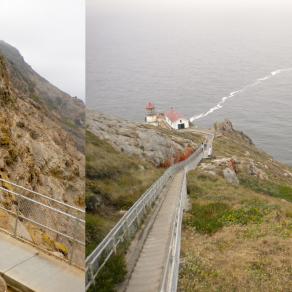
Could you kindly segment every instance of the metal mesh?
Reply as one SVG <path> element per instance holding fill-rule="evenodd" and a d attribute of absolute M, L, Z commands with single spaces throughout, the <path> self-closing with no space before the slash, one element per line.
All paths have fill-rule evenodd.
<path fill-rule="evenodd" d="M 56 256 L 60 257 L 69 262 L 80 267 L 84 267 L 85 243 L 85 231 L 84 210 L 79 209 L 46 196 L 9 182 L 0 178 L 1 185 L 0 188 L 0 228 L 17 238 L 30 242 L 41 249 L 52 253 Z"/>

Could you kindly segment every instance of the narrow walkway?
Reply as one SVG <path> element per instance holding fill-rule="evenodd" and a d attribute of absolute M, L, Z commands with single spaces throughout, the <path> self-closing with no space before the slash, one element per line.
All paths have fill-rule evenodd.
<path fill-rule="evenodd" d="M 165 261 L 168 250 L 171 232 L 172 222 L 176 207 L 179 200 L 180 192 L 183 180 L 183 170 L 176 175 L 172 181 L 167 194 L 150 232 L 146 240 L 139 258 L 130 279 L 126 291 L 131 292 L 150 292 L 159 291 L 163 274 Z"/>
<path fill-rule="evenodd" d="M 38 251 L 31 246 L 17 240 L 6 234 L 0 233 L 0 273 L 3 277 L 19 284 L 18 288 L 29 288 L 24 291 L 47 292 L 79 292 L 84 291 L 85 284 L 84 281 L 84 272 L 70 265 Z"/>

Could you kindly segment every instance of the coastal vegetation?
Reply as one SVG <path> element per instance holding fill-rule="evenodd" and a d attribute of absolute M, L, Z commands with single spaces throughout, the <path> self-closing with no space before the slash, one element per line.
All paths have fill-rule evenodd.
<path fill-rule="evenodd" d="M 189 208 L 185 213 L 183 221 L 182 252 L 179 286 L 179 291 L 244 291 L 248 289 L 252 291 L 285 291 L 290 287 L 291 263 L 291 230 L 292 222 L 291 203 L 292 175 L 291 168 L 280 163 L 264 152 L 256 148 L 251 139 L 241 132 L 235 131 L 229 120 L 215 126 L 216 130 L 213 155 L 211 159 L 204 160 L 196 170 L 189 173 L 187 179 L 189 199 Z M 87 255 L 91 252 L 121 217 L 139 197 L 163 172 L 160 161 L 170 153 L 165 150 L 180 142 L 181 149 L 186 149 L 189 145 L 201 143 L 202 138 L 187 132 L 177 132 L 130 124 L 96 115 L 91 119 L 92 123 L 87 132 L 86 158 L 87 162 L 86 186 L 87 226 Z M 127 273 L 125 256 L 126 246 L 122 246 L 105 266 L 96 279 L 96 285 L 91 288 L 92 291 L 115 291 Z M 166 140 L 160 140 L 155 135 L 162 137 Z M 158 145 L 163 151 L 159 152 Z"/>
<path fill-rule="evenodd" d="M 92 112 L 88 112 L 87 116 L 86 151 L 86 255 L 90 254 L 122 216 L 137 200 L 162 174 L 169 164 L 185 159 L 203 140 L 202 136 L 191 133 L 181 133 L 174 131 L 141 124 L 136 124 Z M 126 246 L 122 246 L 117 250 L 117 254 L 111 257 L 98 276 L 91 291 L 115 291 L 116 287 L 124 278 L 127 272 L 125 262 Z"/>
<path fill-rule="evenodd" d="M 292 190 L 292 177 L 290 168 L 274 160 L 268 155 L 254 146 L 251 140 L 242 133 L 229 128 L 224 130 L 220 129 L 217 133 L 214 142 L 214 156 L 212 160 L 203 162 L 199 168 L 188 174 L 188 191 L 190 203 L 190 208 L 185 213 L 183 223 L 182 250 L 182 261 L 179 284 L 179 291 L 289 291 L 291 285 L 292 247 L 292 214 L 291 210 Z M 233 166 L 233 174 L 238 177 L 238 183 L 229 183 L 224 174 L 224 168 Z"/>
<path fill-rule="evenodd" d="M 86 255 L 90 254 L 94 249 L 126 211 L 162 173 L 163 170 L 157 168 L 151 163 L 115 150 L 109 143 L 99 138 L 89 131 L 86 131 L 86 161 L 87 165 L 86 172 L 86 204 L 87 208 L 86 217 Z M 122 281 L 127 272 L 125 262 L 125 250 L 122 246 L 105 266 L 98 276 L 96 283 L 91 289 L 93 291 L 102 291 L 106 292 L 115 291 L 116 285 Z"/>
<path fill-rule="evenodd" d="M 86 161 L 87 165 L 86 170 L 86 191 L 87 221 L 86 219 L 87 229 L 87 254 L 89 254 L 97 245 L 111 228 L 125 212 L 161 174 L 163 170 L 155 167 L 150 163 L 117 151 L 107 142 L 100 139 L 87 130 L 86 137 Z"/>

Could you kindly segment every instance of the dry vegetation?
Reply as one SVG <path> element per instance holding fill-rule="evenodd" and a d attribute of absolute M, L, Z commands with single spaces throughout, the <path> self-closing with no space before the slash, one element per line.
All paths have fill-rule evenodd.
<path fill-rule="evenodd" d="M 268 155 L 258 150 L 240 132 L 232 132 L 221 135 L 214 140 L 214 147 L 216 158 L 234 156 L 238 166 L 238 177 L 240 182 L 238 186 L 227 183 L 222 175 L 222 166 L 218 165 L 214 166 L 212 160 L 208 163 L 212 171 L 203 165 L 188 175 L 188 189 L 191 206 L 184 216 L 182 247 L 182 262 L 180 274 L 179 291 L 292 291 L 292 192 L 291 169 L 275 161 Z M 254 164 L 263 177 L 258 177 L 249 173 L 250 162 Z"/>
<path fill-rule="evenodd" d="M 158 169 L 150 163 L 133 156 L 117 151 L 108 143 L 100 139 L 88 131 L 86 135 L 86 202 L 87 209 L 86 216 L 86 251 L 88 255 L 104 237 L 124 213 L 162 173 L 164 169 Z M 112 257 L 100 274 L 96 282 L 96 286 L 91 288 L 91 291 L 115 291 L 115 285 L 122 281 L 126 272 L 124 259 L 123 250 L 119 250 L 116 256 Z"/>
<path fill-rule="evenodd" d="M 87 253 L 89 253 L 105 235 L 124 213 L 128 209 L 161 174 L 163 170 L 155 168 L 152 164 L 141 160 L 136 157 L 127 155 L 116 151 L 111 145 L 106 142 L 101 140 L 90 132 L 87 132 L 86 149 L 86 178 L 87 176 L 86 187 L 87 225 Z"/>

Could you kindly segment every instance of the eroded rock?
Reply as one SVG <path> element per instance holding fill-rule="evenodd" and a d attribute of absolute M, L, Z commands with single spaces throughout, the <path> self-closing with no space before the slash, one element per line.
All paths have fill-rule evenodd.
<path fill-rule="evenodd" d="M 171 131 L 168 133 L 158 128 L 152 129 L 154 128 L 142 124 L 130 122 L 91 111 L 87 111 L 87 119 L 88 129 L 99 138 L 107 141 L 117 150 L 132 155 L 136 155 L 143 159 L 146 159 L 158 166 L 163 164 L 167 161 L 171 164 L 176 159 L 179 154 L 184 152 L 188 148 L 195 149 L 199 146 L 194 141 L 171 133 Z"/>
<path fill-rule="evenodd" d="M 229 168 L 225 168 L 223 171 L 223 174 L 226 181 L 231 184 L 235 185 L 239 185 L 239 181 L 236 174 L 233 170 Z"/>

